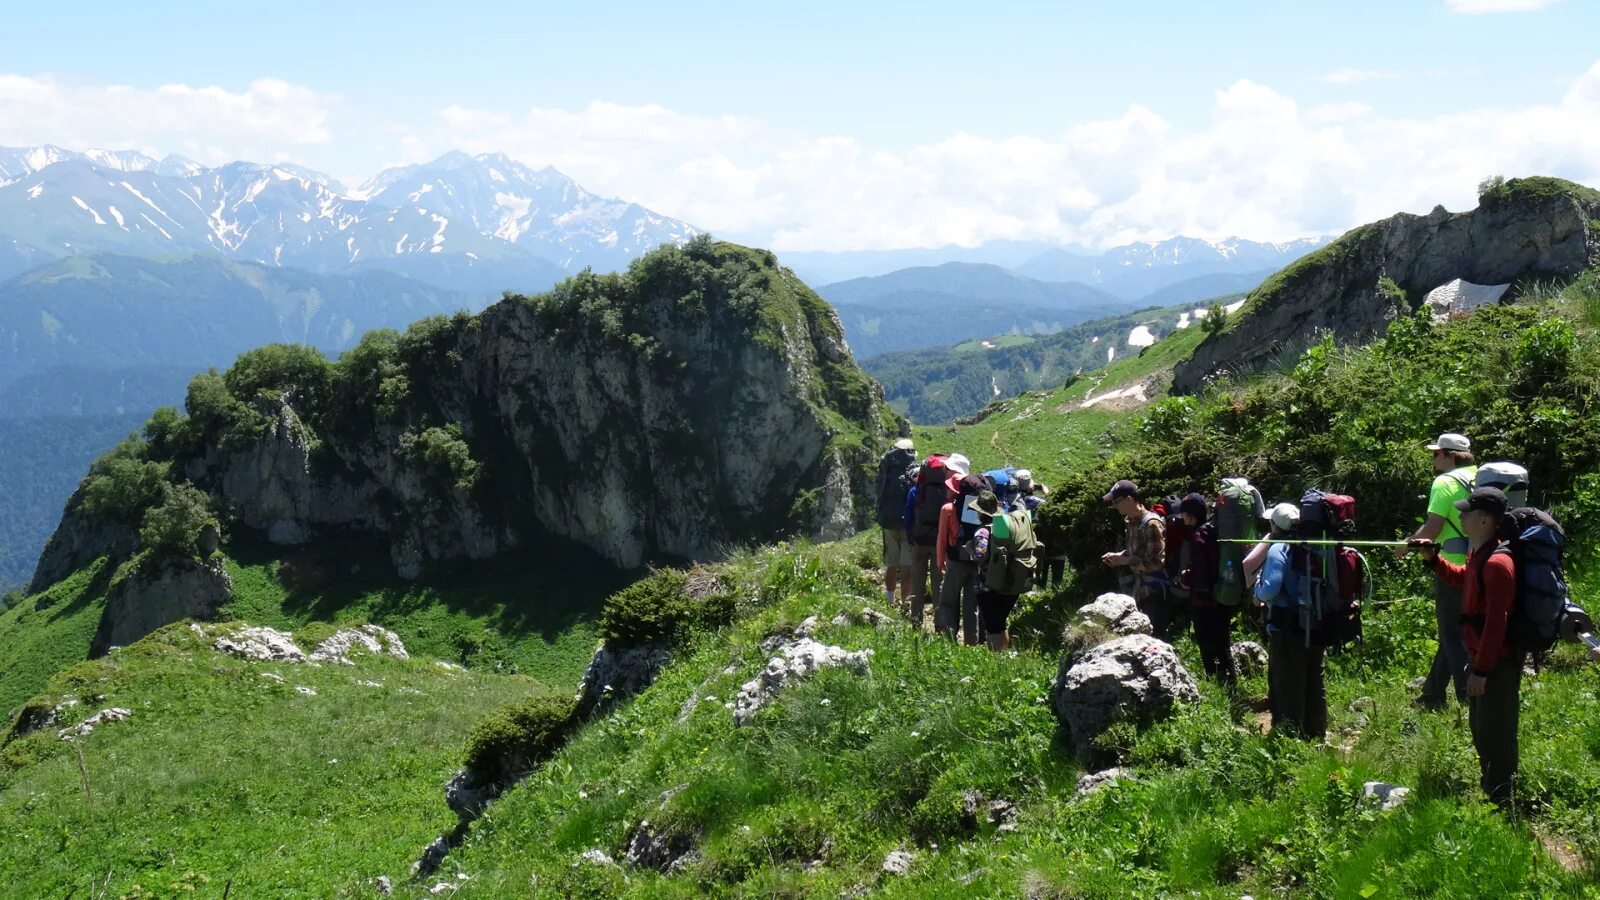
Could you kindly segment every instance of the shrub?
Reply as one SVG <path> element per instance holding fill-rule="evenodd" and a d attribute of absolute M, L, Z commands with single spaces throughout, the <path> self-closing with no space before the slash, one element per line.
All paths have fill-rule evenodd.
<path fill-rule="evenodd" d="M 332 382 L 332 367 L 318 349 L 307 345 L 293 344 L 272 344 L 249 351 L 239 357 L 222 378 L 232 396 L 248 404 L 264 392 L 288 394 L 291 404 L 307 419 L 325 410 Z"/>
<path fill-rule="evenodd" d="M 600 632 L 608 645 L 618 649 L 656 642 L 671 643 L 683 638 L 692 631 L 719 627 L 732 621 L 735 611 L 735 598 L 731 593 L 716 591 L 698 597 L 689 591 L 689 574 L 678 570 L 660 570 L 607 598 L 600 616 Z"/>
<path fill-rule="evenodd" d="M 248 436 L 255 434 L 265 423 L 264 417 L 237 398 L 229 389 L 222 375 L 211 369 L 194 377 L 188 386 L 185 405 L 189 417 L 202 434 L 226 438 L 233 435 Z"/>
<path fill-rule="evenodd" d="M 122 521 L 133 521 L 144 510 L 160 499 L 162 486 L 168 477 L 169 464 L 147 460 L 147 446 L 143 440 L 130 436 L 103 455 L 91 465 L 90 473 L 83 486 L 82 511 L 93 517 Z"/>
<path fill-rule="evenodd" d="M 477 482 L 480 466 L 473 458 L 459 425 L 453 423 L 443 427 L 431 427 L 419 432 L 409 432 L 401 436 L 398 449 L 402 457 L 429 465 L 447 474 L 456 487 L 464 491 L 472 489 Z"/>
<path fill-rule="evenodd" d="M 1228 317 L 1225 307 L 1219 303 L 1213 303 L 1207 310 L 1205 317 L 1201 321 L 1201 325 L 1206 334 L 1214 334 L 1219 333 L 1225 329 Z"/>
<path fill-rule="evenodd" d="M 221 527 L 212 509 L 210 496 L 187 482 L 177 485 L 162 483 L 162 502 L 145 513 L 139 539 L 144 549 L 150 552 L 190 557 L 198 555 L 198 538 L 205 527 Z"/>
<path fill-rule="evenodd" d="M 576 709 L 573 697 L 553 692 L 542 692 L 489 713 L 472 730 L 467 741 L 465 766 L 493 781 L 500 782 L 520 776 L 555 753 L 563 744 L 576 726 Z"/>

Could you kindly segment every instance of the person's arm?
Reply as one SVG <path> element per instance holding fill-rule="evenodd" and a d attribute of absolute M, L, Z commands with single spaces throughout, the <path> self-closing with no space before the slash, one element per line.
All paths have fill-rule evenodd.
<path fill-rule="evenodd" d="M 1504 645 L 1509 618 L 1515 595 L 1515 580 L 1513 563 L 1507 555 L 1495 552 L 1486 562 L 1483 571 L 1483 595 L 1481 599 L 1484 619 L 1477 648 L 1471 661 L 1473 674 L 1486 677 L 1498 658 Z"/>
<path fill-rule="evenodd" d="M 1454 487 L 1458 483 L 1451 476 L 1441 475 L 1435 477 L 1430 486 L 1426 520 L 1409 538 L 1413 540 L 1419 539 L 1439 543 L 1439 538 L 1449 524 L 1448 518 L 1451 513 L 1455 496 Z M 1395 549 L 1396 559 L 1403 559 L 1413 551 L 1412 547 L 1401 545 Z"/>
<path fill-rule="evenodd" d="M 1434 562 L 1434 570 L 1441 580 L 1450 586 L 1459 589 L 1464 589 L 1467 572 L 1467 565 L 1453 563 L 1438 555 Z"/>
<path fill-rule="evenodd" d="M 1269 553 L 1254 591 L 1255 600 L 1265 605 L 1276 599 L 1281 589 L 1288 554 L 1276 552 L 1276 547 L 1284 545 L 1277 545 Z"/>
<path fill-rule="evenodd" d="M 948 558 L 947 548 L 951 542 L 951 533 L 954 529 L 954 519 L 953 504 L 946 504 L 941 508 L 936 543 L 936 564 L 938 569 L 942 574 L 946 569 Z"/>
<path fill-rule="evenodd" d="M 1272 545 L 1268 541 L 1264 540 L 1253 546 L 1244 557 L 1242 563 L 1243 574 L 1247 585 L 1252 583 L 1255 577 L 1260 571 L 1265 562 L 1269 550 Z"/>

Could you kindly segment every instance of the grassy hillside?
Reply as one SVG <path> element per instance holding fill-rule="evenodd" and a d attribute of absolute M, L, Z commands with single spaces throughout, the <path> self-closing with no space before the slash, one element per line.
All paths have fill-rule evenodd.
<path fill-rule="evenodd" d="M 1076 373 L 1096 370 L 1141 351 L 1127 343 L 1130 334 L 1142 326 L 1158 340 L 1194 328 L 1194 311 L 1206 309 L 1210 301 L 1140 311 L 1086 322 L 1044 335 L 1000 334 L 946 348 L 884 354 L 866 359 L 861 365 L 884 385 L 886 399 L 899 411 L 918 423 L 948 422 L 973 415 L 993 401 L 1063 384 Z M 1233 298 L 1221 297 L 1219 302 L 1230 303 Z"/>

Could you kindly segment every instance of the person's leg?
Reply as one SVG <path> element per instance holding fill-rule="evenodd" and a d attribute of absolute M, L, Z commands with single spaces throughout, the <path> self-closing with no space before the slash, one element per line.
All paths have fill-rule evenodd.
<path fill-rule="evenodd" d="M 1215 676 L 1219 674 L 1216 657 L 1217 619 L 1215 608 L 1194 608 L 1191 612 L 1194 624 L 1194 638 L 1201 655 L 1203 669 L 1208 676 Z"/>
<path fill-rule="evenodd" d="M 1446 704 L 1448 691 L 1453 685 L 1458 702 L 1465 703 L 1465 676 L 1466 652 L 1460 622 L 1462 599 L 1461 591 L 1448 585 L 1435 576 L 1434 584 L 1437 648 L 1435 655 L 1418 700 L 1424 707 L 1441 708 Z"/>
<path fill-rule="evenodd" d="M 904 533 L 892 528 L 885 528 L 882 537 L 883 562 L 884 572 L 884 586 L 886 602 L 894 607 L 897 588 L 904 589 L 904 583 L 900 580 L 902 547 L 904 540 Z"/>
<path fill-rule="evenodd" d="M 1218 618 L 1217 645 L 1217 663 L 1220 680 L 1226 685 L 1232 686 L 1237 680 L 1232 654 L 1232 623 L 1234 610 L 1220 606 L 1217 610 Z"/>
<path fill-rule="evenodd" d="M 947 567 L 943 575 L 938 601 L 934 611 L 934 627 L 936 632 L 955 639 L 960 623 L 961 596 L 967 579 L 967 563 L 952 559 L 947 562 Z"/>
<path fill-rule="evenodd" d="M 1274 732 L 1292 733 L 1297 735 L 1303 731 L 1301 726 L 1305 694 L 1303 658 L 1303 649 L 1296 635 L 1280 628 L 1270 635 L 1269 670 L 1270 691 L 1273 699 L 1272 728 Z"/>
<path fill-rule="evenodd" d="M 909 617 L 916 629 L 921 630 L 923 623 L 925 606 L 937 603 L 939 593 L 940 579 L 936 565 L 934 548 L 917 546 L 913 551 L 913 574 L 910 600 Z"/>
<path fill-rule="evenodd" d="M 1509 808 L 1512 802 L 1518 765 L 1519 748 L 1518 741 L 1520 686 L 1523 661 L 1521 654 L 1510 654 L 1490 671 L 1484 695 L 1470 699 L 1469 721 L 1480 762 L 1480 785 L 1489 799 L 1503 809 Z"/>
<path fill-rule="evenodd" d="M 1168 630 L 1170 617 L 1168 610 L 1166 595 L 1164 591 L 1141 584 L 1136 588 L 1136 605 L 1151 621 L 1153 636 L 1162 641 L 1170 641 L 1170 635 Z"/>
<path fill-rule="evenodd" d="M 969 565 L 963 580 L 960 609 L 963 643 L 968 646 L 975 646 L 980 642 L 979 616 L 977 604 L 980 576 L 980 570 L 975 566 Z"/>
<path fill-rule="evenodd" d="M 1327 726 L 1327 710 L 1325 680 L 1324 649 L 1320 647 L 1304 648 L 1305 656 L 1305 694 L 1303 719 L 1305 734 L 1308 739 L 1321 740 L 1325 738 Z"/>

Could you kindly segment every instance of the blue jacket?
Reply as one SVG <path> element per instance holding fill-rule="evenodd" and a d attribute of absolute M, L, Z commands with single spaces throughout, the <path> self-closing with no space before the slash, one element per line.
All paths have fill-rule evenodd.
<path fill-rule="evenodd" d="M 1274 608 L 1292 608 L 1297 607 L 1303 594 L 1303 575 L 1295 572 L 1290 562 L 1290 545 L 1279 543 L 1271 546 L 1255 589 L 1256 599 Z"/>
<path fill-rule="evenodd" d="M 919 491 L 919 485 L 913 484 L 907 494 L 902 516 L 904 530 L 909 538 L 914 523 L 917 499 Z"/>

